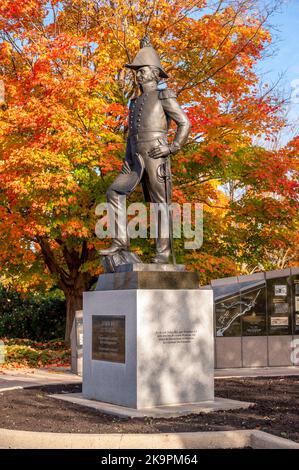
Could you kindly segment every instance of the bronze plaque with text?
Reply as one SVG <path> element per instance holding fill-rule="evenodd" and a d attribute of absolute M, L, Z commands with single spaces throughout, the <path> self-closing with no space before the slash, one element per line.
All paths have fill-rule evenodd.
<path fill-rule="evenodd" d="M 98 316 L 94 315 L 92 318 L 92 359 L 119 363 L 125 363 L 125 316 Z"/>

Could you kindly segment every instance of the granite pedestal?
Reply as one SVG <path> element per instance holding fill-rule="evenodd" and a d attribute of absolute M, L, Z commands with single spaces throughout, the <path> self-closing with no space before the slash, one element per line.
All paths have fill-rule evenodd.
<path fill-rule="evenodd" d="M 214 355 L 213 332 L 213 293 L 211 289 L 200 289 L 196 275 L 182 270 L 161 269 L 154 271 L 144 271 L 139 268 L 100 276 L 98 290 L 84 293 L 84 356 L 83 379 L 83 397 L 99 401 L 136 409 L 145 409 L 165 405 L 191 404 L 214 399 Z"/>

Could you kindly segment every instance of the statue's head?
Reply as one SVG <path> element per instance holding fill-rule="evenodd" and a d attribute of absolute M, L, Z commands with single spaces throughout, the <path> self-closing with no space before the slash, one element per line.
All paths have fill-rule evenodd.
<path fill-rule="evenodd" d="M 136 74 L 137 84 L 142 85 L 149 82 L 154 81 L 158 84 L 161 79 L 160 70 L 158 67 L 154 66 L 148 66 L 146 65 L 141 67 L 136 70 Z"/>
<path fill-rule="evenodd" d="M 158 54 L 152 46 L 150 40 L 148 36 L 145 36 L 141 41 L 140 45 L 141 47 L 140 51 L 139 51 L 131 64 L 126 64 L 126 68 L 127 67 L 136 71 L 137 80 L 139 84 L 154 80 L 158 82 L 162 78 L 168 78 L 168 76 L 162 67 Z M 149 80 L 148 78 L 151 74 L 151 79 Z M 142 82 L 138 80 L 147 80 Z"/>

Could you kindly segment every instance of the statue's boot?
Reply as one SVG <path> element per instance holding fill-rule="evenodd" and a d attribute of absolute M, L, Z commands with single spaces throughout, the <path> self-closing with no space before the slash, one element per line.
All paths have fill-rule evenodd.
<path fill-rule="evenodd" d="M 114 190 L 110 187 L 107 192 L 108 212 L 109 220 L 112 227 L 114 227 L 115 231 L 113 235 L 113 241 L 111 246 L 107 249 L 99 250 L 99 254 L 103 256 L 109 256 L 121 251 L 129 251 L 129 246 L 130 242 L 127 234 L 126 223 L 126 197 L 120 194 Z"/>
<path fill-rule="evenodd" d="M 129 251 L 129 247 L 127 243 L 126 242 L 118 239 L 114 239 L 111 246 L 109 248 L 105 249 L 99 250 L 99 254 L 103 256 L 113 255 L 114 254 L 120 251 Z"/>
<path fill-rule="evenodd" d="M 171 250 L 170 249 L 170 243 L 169 238 L 157 238 L 156 247 L 156 254 L 152 262 L 156 264 L 168 264 Z"/>

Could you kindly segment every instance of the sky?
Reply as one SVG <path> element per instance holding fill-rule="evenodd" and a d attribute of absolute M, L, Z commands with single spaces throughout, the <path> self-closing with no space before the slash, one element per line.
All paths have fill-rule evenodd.
<path fill-rule="evenodd" d="M 299 0 L 287 0 L 280 10 L 271 17 L 270 24 L 270 30 L 272 33 L 274 41 L 273 48 L 273 54 L 263 59 L 259 64 L 257 69 L 259 77 L 260 75 L 263 82 L 274 83 L 281 77 L 281 79 L 278 84 L 278 88 L 282 90 L 283 94 L 290 97 L 290 101 L 287 107 L 287 114 L 290 126 L 284 130 L 281 136 L 280 143 L 282 145 L 292 138 L 295 134 L 299 134 Z"/>

